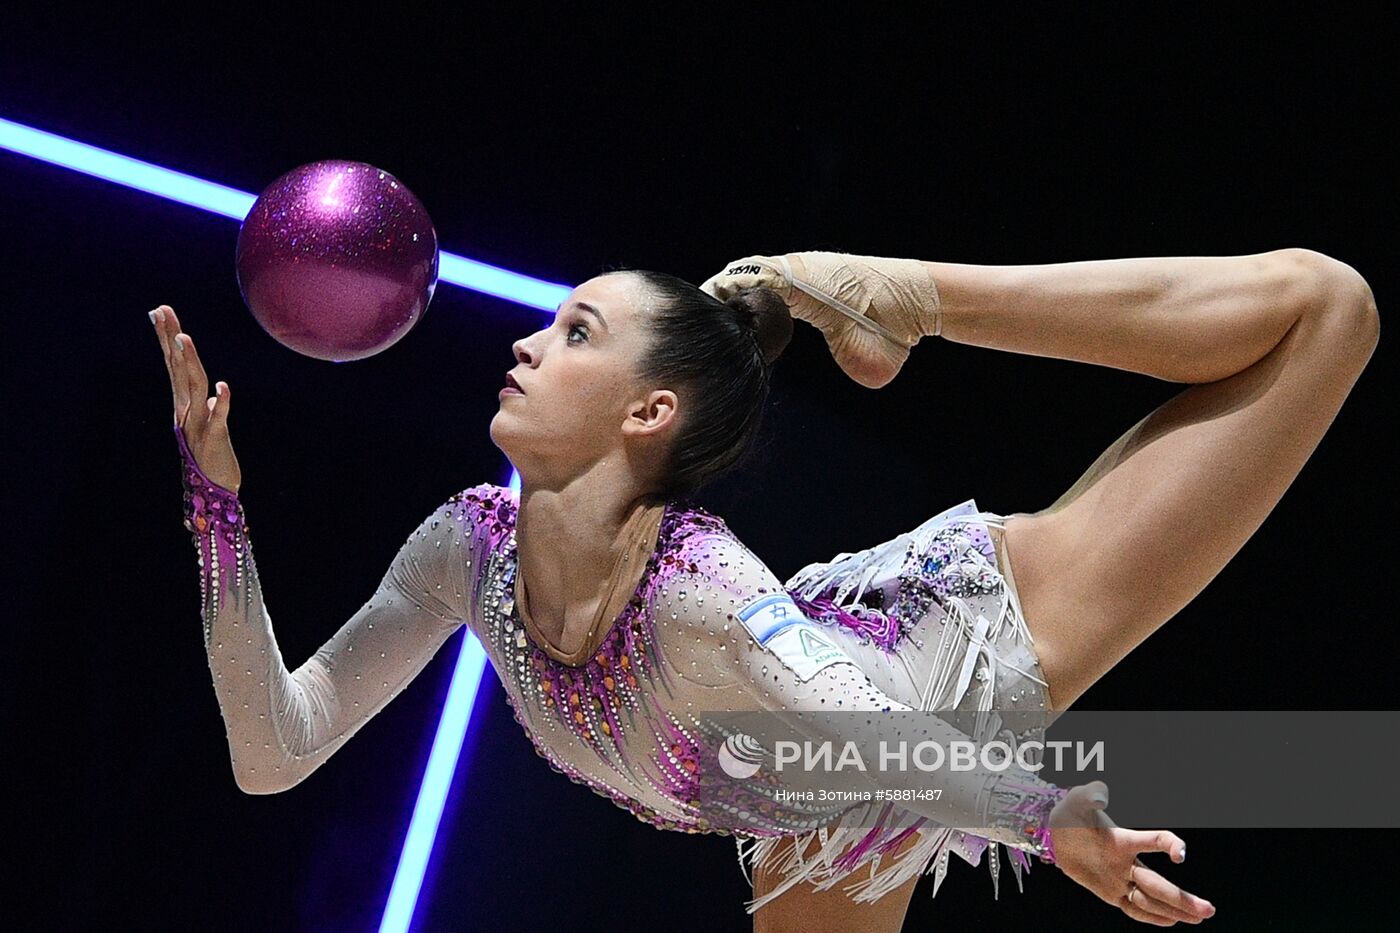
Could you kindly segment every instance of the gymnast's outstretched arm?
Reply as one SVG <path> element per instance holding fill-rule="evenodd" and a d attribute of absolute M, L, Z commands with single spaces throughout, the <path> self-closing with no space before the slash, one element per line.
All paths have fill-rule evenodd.
<path fill-rule="evenodd" d="M 249 794 L 275 793 L 291 788 L 313 772 L 410 683 L 470 613 L 481 535 L 475 534 L 465 493 L 456 494 L 421 522 L 397 552 L 371 599 L 295 671 L 284 664 L 258 575 L 243 506 L 236 494 L 212 483 L 203 474 L 177 428 L 182 456 L 185 522 L 199 553 L 205 646 L 219 707 L 225 723 L 232 766 L 238 787 Z"/>
<path fill-rule="evenodd" d="M 228 435 L 229 388 L 218 382 L 216 397 L 208 398 L 208 381 L 193 344 L 167 304 L 149 312 L 170 374 L 174 406 L 174 427 L 181 457 L 185 523 L 199 553 L 205 646 L 219 706 L 224 719 L 236 784 L 247 793 L 274 793 L 293 787 L 318 767 L 416 676 L 458 625 L 470 619 L 475 599 L 473 587 L 486 538 L 471 490 L 460 492 L 424 520 L 398 551 L 374 595 L 313 656 L 292 672 L 284 665 L 259 580 L 239 490 L 242 476 Z"/>

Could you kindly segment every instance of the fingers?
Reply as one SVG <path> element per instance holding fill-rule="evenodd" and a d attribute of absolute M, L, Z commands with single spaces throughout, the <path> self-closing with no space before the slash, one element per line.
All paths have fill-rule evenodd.
<path fill-rule="evenodd" d="M 1143 907 L 1145 896 L 1140 893 L 1135 893 L 1130 902 L 1125 899 L 1120 898 L 1120 905 L 1125 913 L 1131 918 L 1157 926 L 1172 926 L 1178 921 L 1174 919 L 1157 914 Z"/>
<path fill-rule="evenodd" d="M 181 326 L 173 308 L 167 305 L 163 305 L 165 316 L 169 325 L 172 327 L 171 334 L 177 333 L 181 332 Z"/>
<path fill-rule="evenodd" d="M 209 413 L 209 425 L 211 430 L 227 434 L 227 423 L 229 408 L 229 390 L 227 384 L 221 381 L 216 383 L 215 390 L 216 394 L 214 398 L 210 398 L 208 403 Z"/>
<path fill-rule="evenodd" d="M 191 339 L 189 335 L 181 334 L 180 339 L 186 363 L 188 388 L 191 398 L 198 398 L 203 403 L 207 404 L 209 390 L 208 378 Z"/>
<path fill-rule="evenodd" d="M 1095 781 L 1082 785 L 1078 785 L 1071 788 L 1063 801 L 1052 810 L 1052 825 L 1071 827 L 1115 828 L 1116 824 L 1108 817 L 1105 809 L 1108 799 L 1107 785 L 1101 781 Z"/>
<path fill-rule="evenodd" d="M 1186 892 L 1155 871 L 1141 864 L 1135 864 L 1132 869 L 1132 880 L 1136 883 L 1138 892 L 1133 899 L 1148 910 L 1183 921 L 1194 923 L 1214 915 L 1215 909 L 1209 901 Z"/>
<path fill-rule="evenodd" d="M 172 393 L 172 404 L 178 411 L 178 397 L 176 393 L 176 363 L 173 357 L 174 348 L 171 343 L 168 328 L 168 306 L 162 305 L 150 312 L 171 383 Z"/>
<path fill-rule="evenodd" d="M 1161 852 L 1169 854 L 1175 862 L 1185 861 L 1185 843 L 1178 835 L 1166 830 L 1146 831 L 1124 830 L 1126 843 L 1135 853 L 1150 852 Z"/>
<path fill-rule="evenodd" d="M 170 363 L 169 353 L 170 349 L 166 332 L 166 313 L 169 306 L 161 305 L 149 313 L 164 357 L 169 367 Z"/>
<path fill-rule="evenodd" d="M 175 423 L 195 432 L 202 430 L 202 424 L 188 424 L 187 414 L 195 398 L 206 399 L 206 417 L 214 417 L 218 398 L 208 399 L 208 378 L 190 337 L 181 332 L 178 317 L 169 305 L 161 305 L 151 313 L 171 380 Z"/>
<path fill-rule="evenodd" d="M 172 348 L 171 357 L 173 363 L 172 372 L 172 383 L 175 399 L 175 418 L 177 424 L 183 425 L 187 424 L 187 414 L 190 404 L 189 375 L 183 347 L 182 335 L 175 331 L 170 338 Z"/>
<path fill-rule="evenodd" d="M 152 317 L 162 349 L 171 383 L 175 425 L 183 425 L 189 405 L 188 374 L 179 335 L 178 321 L 169 305 L 161 305 L 152 312 Z"/>
<path fill-rule="evenodd" d="M 1075 798 L 1086 812 L 1092 810 L 1104 810 L 1108 803 L 1109 797 L 1107 784 L 1101 780 L 1095 780 L 1082 785 L 1078 785 L 1071 788 L 1068 795 Z"/>

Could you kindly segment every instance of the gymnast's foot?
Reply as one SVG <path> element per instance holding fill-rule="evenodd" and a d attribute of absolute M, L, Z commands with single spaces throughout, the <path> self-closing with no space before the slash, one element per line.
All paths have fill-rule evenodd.
<path fill-rule="evenodd" d="M 868 388 L 880 388 L 894 379 L 920 337 L 937 334 L 940 328 L 938 294 L 925 265 L 917 260 L 893 259 L 827 252 L 804 252 L 775 256 L 752 256 L 729 264 L 723 272 L 702 283 L 701 288 L 722 301 L 745 287 L 767 287 L 779 292 L 793 316 L 820 329 L 836 362 L 849 377 Z"/>

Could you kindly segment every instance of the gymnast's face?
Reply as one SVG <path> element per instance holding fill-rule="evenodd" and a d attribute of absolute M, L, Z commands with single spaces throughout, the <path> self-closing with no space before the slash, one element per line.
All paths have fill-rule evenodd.
<path fill-rule="evenodd" d="M 641 279 L 622 271 L 592 278 L 577 287 L 562 303 L 551 324 L 513 343 L 516 365 L 510 370 L 525 394 L 501 396 L 498 411 L 490 426 L 492 439 L 526 480 L 548 488 L 558 488 L 605 459 L 627 456 L 635 474 L 646 477 L 648 464 L 661 462 L 663 448 L 676 423 L 677 394 L 667 389 L 642 386 L 635 373 L 649 346 L 647 322 L 651 311 L 650 295 Z"/>

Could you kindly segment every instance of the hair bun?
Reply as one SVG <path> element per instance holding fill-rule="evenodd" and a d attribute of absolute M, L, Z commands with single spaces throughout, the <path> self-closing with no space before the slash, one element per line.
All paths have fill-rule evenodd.
<path fill-rule="evenodd" d="M 741 312 L 743 323 L 752 328 L 765 363 L 771 365 L 782 353 L 790 341 L 793 330 L 792 318 L 789 309 L 778 292 L 765 287 L 752 287 L 739 290 L 726 301 L 725 305 Z"/>

